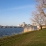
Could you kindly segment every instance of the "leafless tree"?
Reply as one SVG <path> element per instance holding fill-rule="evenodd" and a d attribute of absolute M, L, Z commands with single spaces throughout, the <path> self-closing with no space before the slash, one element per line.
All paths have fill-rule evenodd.
<path fill-rule="evenodd" d="M 39 13 L 44 15 L 45 16 L 46 16 L 46 12 L 45 14 L 46 10 L 46 0 L 36 0 L 36 8 Z"/>
<path fill-rule="evenodd" d="M 40 26 L 42 30 L 42 25 L 45 24 L 46 24 L 46 10 L 45 12 L 46 8 L 46 0 L 36 0 L 36 12 L 31 13 L 33 14 L 32 17 L 34 18 L 30 19 L 33 21 L 31 22 L 34 22 L 39 25 L 40 25 Z"/>

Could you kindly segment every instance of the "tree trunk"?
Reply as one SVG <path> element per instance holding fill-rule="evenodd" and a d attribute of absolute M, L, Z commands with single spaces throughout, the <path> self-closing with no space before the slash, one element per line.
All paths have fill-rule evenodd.
<path fill-rule="evenodd" d="M 42 30 L 42 25 L 40 25 L 40 29 Z"/>

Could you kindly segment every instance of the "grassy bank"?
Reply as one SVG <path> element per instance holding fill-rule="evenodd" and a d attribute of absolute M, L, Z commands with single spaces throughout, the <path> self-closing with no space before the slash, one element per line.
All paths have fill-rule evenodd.
<path fill-rule="evenodd" d="M 44 29 L 40 31 L 35 31 L 22 34 L 13 36 L 8 37 L 4 38 L 1 38 L 0 41 L 0 46 L 46 46 L 46 29 Z"/>

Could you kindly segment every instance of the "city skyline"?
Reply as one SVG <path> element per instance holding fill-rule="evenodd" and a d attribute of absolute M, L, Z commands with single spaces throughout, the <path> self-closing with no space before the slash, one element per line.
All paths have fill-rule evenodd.
<path fill-rule="evenodd" d="M 35 0 L 0 0 L 0 25 L 5 25 L 3 26 L 8 25 L 18 26 L 16 25 L 23 23 L 21 22 L 26 22 L 27 24 L 31 24 L 30 18 L 32 14 L 31 15 L 32 11 L 36 10 L 35 9 Z"/>

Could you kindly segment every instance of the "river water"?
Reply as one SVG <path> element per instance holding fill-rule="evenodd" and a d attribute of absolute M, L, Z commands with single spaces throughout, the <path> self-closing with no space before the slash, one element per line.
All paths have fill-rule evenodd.
<path fill-rule="evenodd" d="M 0 28 L 0 37 L 8 36 L 16 34 L 19 34 L 23 32 L 24 30 L 24 28 Z"/>

